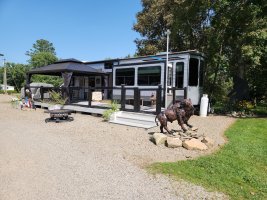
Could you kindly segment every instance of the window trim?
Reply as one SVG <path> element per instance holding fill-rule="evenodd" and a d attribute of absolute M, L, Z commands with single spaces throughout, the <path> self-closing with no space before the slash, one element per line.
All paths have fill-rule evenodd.
<path fill-rule="evenodd" d="M 159 84 L 161 84 L 161 77 L 162 69 L 161 65 L 154 65 L 156 66 L 152 65 L 154 66 L 143 66 L 137 67 L 137 86 L 155 86 Z M 149 78 L 150 77 L 154 75 L 147 75 L 148 77 L 148 83 L 147 85 L 141 84 L 139 84 L 139 69 L 144 68 L 148 69 L 149 68 L 155 68 L 155 67 L 159 69 L 159 73 L 158 74 L 159 78 L 159 82 L 155 85 L 153 83 L 153 85 L 149 82 L 150 81 Z"/>
<path fill-rule="evenodd" d="M 134 74 L 133 72 L 133 83 L 133 84 L 130 85 L 126 84 L 125 80 L 126 76 L 124 76 L 120 76 L 124 78 L 124 83 L 122 83 L 128 86 L 134 86 L 135 84 L 135 71 L 136 71 L 135 67 L 128 67 L 126 68 L 116 68 L 115 71 L 115 81 L 114 79 L 115 83 L 115 86 L 122 86 L 120 85 L 122 84 L 118 85 L 117 82 L 117 70 L 125 70 L 129 69 L 127 70 L 133 69 Z M 132 77 L 132 76 L 127 76 L 128 77 Z"/>

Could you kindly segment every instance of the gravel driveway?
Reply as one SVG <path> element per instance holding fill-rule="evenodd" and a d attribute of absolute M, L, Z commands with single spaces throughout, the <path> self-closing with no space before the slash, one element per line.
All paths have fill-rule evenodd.
<path fill-rule="evenodd" d="M 216 144 L 214 148 L 206 152 L 189 151 L 182 148 L 172 149 L 162 146 L 155 146 L 149 139 L 152 132 L 159 131 L 159 127 L 147 130 L 102 122 L 102 118 L 79 114 L 73 114 L 74 121 L 66 123 L 45 123 L 44 119 L 49 116 L 41 109 L 34 111 L 23 111 L 12 108 L 9 102 L 12 97 L 0 94 L 0 200 L 7 200 L 19 199 L 23 200 L 72 199 L 148 199 L 226 199 L 225 195 L 215 192 L 209 192 L 201 187 L 182 181 L 174 181 L 162 175 L 151 175 L 143 168 L 152 162 L 173 161 L 185 159 L 209 153 L 224 143 L 222 132 L 235 120 L 231 118 L 218 116 L 203 118 L 195 116 L 190 120 L 191 124 L 199 127 L 199 132 L 204 133 L 215 140 Z M 178 125 L 173 123 L 170 127 L 178 130 Z"/>

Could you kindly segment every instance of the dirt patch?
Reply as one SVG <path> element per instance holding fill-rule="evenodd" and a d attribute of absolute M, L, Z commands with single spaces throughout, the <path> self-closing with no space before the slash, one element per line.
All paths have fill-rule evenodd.
<path fill-rule="evenodd" d="M 206 151 L 190 151 L 183 148 L 168 148 L 163 145 L 158 147 L 150 140 L 151 134 L 159 131 L 159 126 L 148 130 L 140 128 L 130 127 L 104 122 L 102 118 L 79 114 L 73 114 L 74 121 L 59 123 L 45 123 L 45 118 L 50 116 L 42 109 L 23 111 L 12 108 L 11 104 L 3 103 L 11 101 L 12 96 L 0 95 L 0 124 L 1 128 L 0 137 L 0 199 L 108 199 L 188 199 L 195 192 L 187 189 L 189 184 L 182 182 L 178 183 L 179 187 L 169 179 L 161 175 L 153 176 L 142 169 L 150 163 L 182 160 L 192 158 L 212 152 L 224 143 L 223 132 L 235 119 L 223 116 L 210 116 L 203 118 L 194 115 L 190 121 L 192 125 L 199 127 L 198 131 L 213 139 L 215 143 L 214 147 Z M 216 198 L 217 193 L 210 193 L 201 188 L 201 192 L 197 194 L 199 198 Z M 168 125 L 171 129 L 181 130 L 175 122 Z"/>

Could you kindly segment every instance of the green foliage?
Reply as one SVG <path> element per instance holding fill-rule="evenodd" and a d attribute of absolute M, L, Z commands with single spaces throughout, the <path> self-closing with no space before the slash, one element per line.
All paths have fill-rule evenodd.
<path fill-rule="evenodd" d="M 37 40 L 33 45 L 33 48 L 26 52 L 26 55 L 30 57 L 30 58 L 28 61 L 31 67 L 33 68 L 45 66 L 53 63 L 58 60 L 56 56 L 55 49 L 52 42 L 51 44 L 49 41 L 43 39 L 39 39 L 41 40 Z"/>
<path fill-rule="evenodd" d="M 266 119 L 240 119 L 231 127 L 225 133 L 229 140 L 229 142 L 220 150 L 214 154 L 209 156 L 201 157 L 195 160 L 180 161 L 173 163 L 156 163 L 149 168 L 153 171 L 171 175 L 177 179 L 181 178 L 214 190 L 223 192 L 230 196 L 233 199 L 267 199 L 267 184 L 266 180 L 267 152 L 267 139 L 266 135 L 267 123 Z"/>
<path fill-rule="evenodd" d="M 55 62 L 58 60 L 56 56 L 50 52 L 40 52 L 32 55 L 30 61 L 29 59 L 29 63 L 33 68 L 46 66 Z"/>
<path fill-rule="evenodd" d="M 212 96 L 226 96 L 227 91 L 221 89 L 220 95 L 216 95 L 218 88 L 224 87 L 224 83 L 228 84 L 229 80 L 235 75 L 248 81 L 252 97 L 259 100 L 266 96 L 267 78 L 266 62 L 267 48 L 267 20 L 266 11 L 267 5 L 265 1 L 259 1 L 255 0 L 247 1 L 232 1 L 228 0 L 218 1 L 211 1 L 201 0 L 197 1 L 181 0 L 142 0 L 143 9 L 137 15 L 137 22 L 132 29 L 139 32 L 142 38 L 135 41 L 137 46 L 137 54 L 142 55 L 147 55 L 154 54 L 160 51 L 166 51 L 166 30 L 171 29 L 170 42 L 170 49 L 173 51 L 183 51 L 191 49 L 196 49 L 202 52 L 206 55 L 205 82 L 205 86 L 210 86 L 207 91 Z"/>
<path fill-rule="evenodd" d="M 14 90 L 7 90 L 7 93 L 8 95 L 12 94 L 16 94 L 18 92 Z M 5 94 L 5 91 L 4 90 L 0 90 L 0 94 Z"/>
<path fill-rule="evenodd" d="M 262 102 L 262 103 L 257 104 L 252 110 L 253 113 L 259 116 L 267 117 L 265 116 L 267 116 L 267 103 Z"/>
<path fill-rule="evenodd" d="M 39 39 L 41 40 L 37 40 L 33 45 L 33 48 L 26 52 L 26 55 L 30 56 L 30 58 L 28 61 L 32 69 L 33 68 L 34 68 L 46 66 L 52 64 L 58 60 L 56 56 L 55 47 L 54 49 L 53 43 L 43 39 Z M 31 79 L 32 82 L 39 82 L 51 84 L 55 86 L 56 87 L 60 86 L 63 82 L 62 78 L 60 77 L 51 76 L 43 75 L 34 75 Z"/>
<path fill-rule="evenodd" d="M 56 55 L 55 49 L 53 45 L 54 44 L 48 41 L 43 39 L 40 39 L 36 41 L 33 45 L 33 49 L 31 49 L 25 53 L 27 54 L 25 55 L 32 57 L 32 56 L 42 52 L 48 52 L 54 55 Z"/>
<path fill-rule="evenodd" d="M 29 66 L 27 65 L 22 64 L 10 63 L 9 62 L 5 64 L 7 75 L 7 84 L 10 85 L 14 86 L 16 91 L 19 92 L 21 88 L 25 85 L 25 79 L 26 73 L 29 69 Z M 2 68 L 0 68 L 0 82 L 3 83 L 3 73 L 4 69 Z"/>
<path fill-rule="evenodd" d="M 67 99 L 68 98 L 63 98 L 61 94 L 61 93 L 51 90 L 53 91 L 49 92 L 50 93 L 51 101 L 53 101 L 49 103 L 51 103 L 60 105 L 64 105 L 66 103 Z"/>
<path fill-rule="evenodd" d="M 31 79 L 33 83 L 34 82 L 46 83 L 51 84 L 55 87 L 59 87 L 63 82 L 63 81 L 62 77 L 53 76 L 43 75 L 33 75 Z"/>
<path fill-rule="evenodd" d="M 107 110 L 103 112 L 103 117 L 105 121 L 108 121 L 113 113 L 119 110 L 119 105 L 116 100 L 115 100 L 111 102 L 110 109 Z"/>

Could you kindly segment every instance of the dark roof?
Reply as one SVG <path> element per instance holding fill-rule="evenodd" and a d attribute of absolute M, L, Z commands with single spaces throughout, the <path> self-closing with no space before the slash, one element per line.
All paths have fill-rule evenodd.
<path fill-rule="evenodd" d="M 86 65 L 81 62 L 73 61 L 65 60 L 67 61 L 56 62 L 53 64 L 46 66 L 38 68 L 32 69 L 27 73 L 30 74 L 34 74 L 53 75 L 60 76 L 62 72 L 73 72 L 74 75 L 98 75 L 105 74 L 105 73 L 99 70 L 93 68 Z"/>
<path fill-rule="evenodd" d="M 79 63 L 83 63 L 83 62 L 74 58 L 70 58 L 66 59 L 61 59 L 55 62 L 56 63 L 61 63 L 70 62 Z"/>

